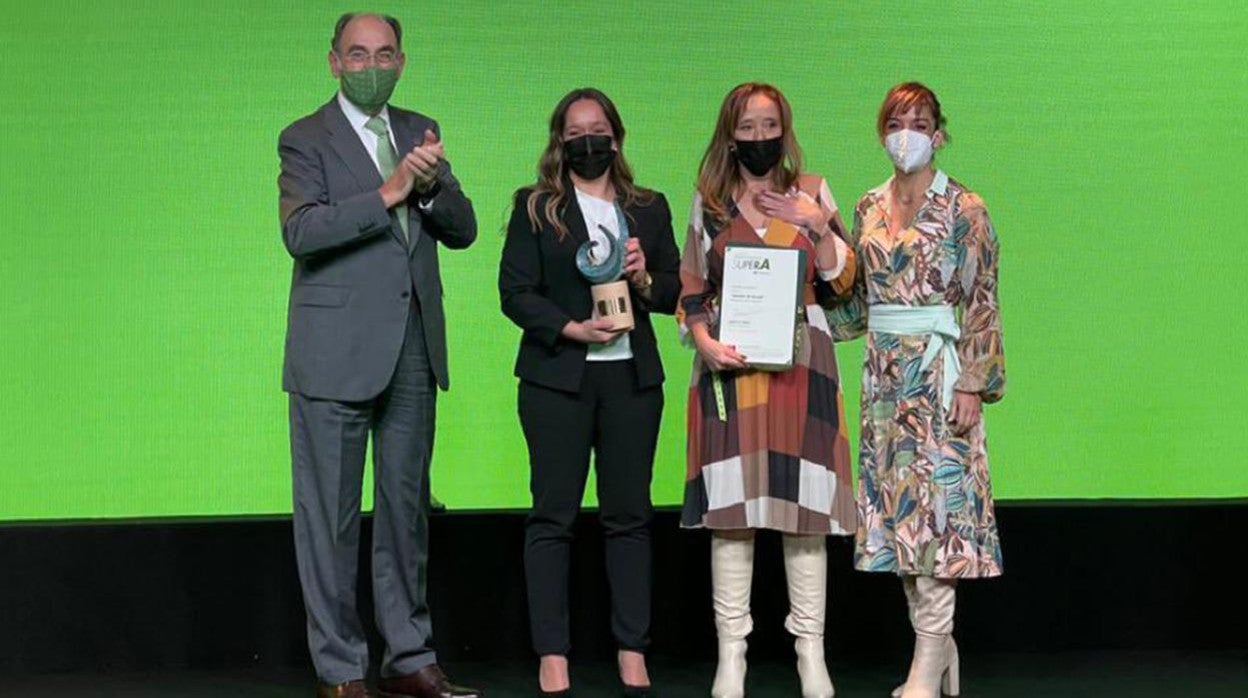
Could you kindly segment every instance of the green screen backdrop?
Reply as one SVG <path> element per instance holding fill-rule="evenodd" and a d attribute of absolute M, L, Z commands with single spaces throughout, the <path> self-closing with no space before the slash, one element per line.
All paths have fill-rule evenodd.
<path fill-rule="evenodd" d="M 985 196 L 1002 242 L 1001 289 L 1009 381 L 1007 399 L 987 411 L 991 466 L 1000 499 L 1248 497 L 1248 470 L 1237 456 L 1248 414 L 1243 268 L 1248 235 L 1234 220 L 1245 193 L 1248 5 L 1230 1 L 917 2 L 905 7 L 873 2 L 376 2 L 405 21 L 408 68 L 392 101 L 439 118 L 449 157 L 476 207 L 482 236 L 470 251 L 442 253 L 454 390 L 440 399 L 433 488 L 453 509 L 527 506 L 527 462 L 515 411 L 514 355 L 519 333 L 498 311 L 496 272 L 511 193 L 532 180 L 551 108 L 571 87 L 599 86 L 616 100 L 629 131 L 625 149 L 641 183 L 669 195 L 681 244 L 696 170 L 724 93 L 742 80 L 772 81 L 790 97 L 809 168 L 826 176 L 843 210 L 890 173 L 873 129 L 876 110 L 888 86 L 912 78 L 929 83 L 943 99 L 953 140 L 938 164 Z M 329 2 L 230 0 L 207 2 L 4 0 L 0 36 L 5 68 L 0 108 L 0 520 L 279 514 L 291 510 L 286 401 L 279 380 L 290 264 L 280 240 L 277 212 L 277 133 L 334 95 L 325 55 L 334 19 L 349 6 Z M 669 382 L 653 490 L 658 504 L 680 502 L 684 470 L 684 406 L 691 355 L 678 344 L 673 322 L 659 321 Z M 855 442 L 861 342 L 837 349 Z"/>

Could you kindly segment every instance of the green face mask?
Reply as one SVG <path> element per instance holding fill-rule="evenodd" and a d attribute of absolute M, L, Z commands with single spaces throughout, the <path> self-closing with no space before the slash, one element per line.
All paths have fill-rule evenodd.
<path fill-rule="evenodd" d="M 341 76 L 341 87 L 345 97 L 366 112 L 375 113 L 383 107 L 391 96 L 398 79 L 398 69 L 394 68 L 369 67 L 356 71 L 342 71 Z"/>

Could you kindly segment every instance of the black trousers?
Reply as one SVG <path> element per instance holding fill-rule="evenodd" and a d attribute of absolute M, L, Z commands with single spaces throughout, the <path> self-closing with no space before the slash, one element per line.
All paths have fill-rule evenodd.
<path fill-rule="evenodd" d="M 538 655 L 566 654 L 570 651 L 568 581 L 572 527 L 583 497 L 592 450 L 594 457 L 601 522 L 604 528 L 607 572 L 611 591 L 613 632 L 621 649 L 644 650 L 649 644 L 651 593 L 650 525 L 652 517 L 650 490 L 653 460 L 663 405 L 662 387 L 638 389 L 633 361 L 587 362 L 580 392 L 569 393 L 522 381 L 519 386 L 518 409 L 530 456 L 532 507 L 526 523 L 525 566 L 533 646 Z"/>

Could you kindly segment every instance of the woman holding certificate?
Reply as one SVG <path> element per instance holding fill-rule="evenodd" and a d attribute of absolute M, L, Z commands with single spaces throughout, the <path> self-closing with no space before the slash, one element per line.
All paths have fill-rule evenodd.
<path fill-rule="evenodd" d="M 711 695 L 720 698 L 744 696 L 746 637 L 751 630 L 750 600 L 755 530 L 770 529 L 782 532 L 791 611 L 784 625 L 795 637 L 803 697 L 832 697 L 833 689 L 824 658 L 823 643 L 826 601 L 826 535 L 848 535 L 855 529 L 848 451 L 833 342 L 822 307 L 850 290 L 856 265 L 840 234 L 844 228 L 827 184 L 820 176 L 804 172 L 788 101 L 774 86 L 749 82 L 733 89 L 723 101 L 713 136 L 701 164 L 680 271 L 682 286 L 678 315 L 684 339 L 696 348 L 688 401 L 687 474 L 682 526 L 712 528 L 711 562 L 719 660 Z M 742 332 L 768 324 L 754 313 L 767 296 L 785 290 L 783 282 L 727 298 L 724 282 L 740 272 L 773 272 L 793 251 L 800 262 L 787 282 L 798 294 L 785 319 L 796 317 L 788 361 L 779 365 L 770 358 L 762 371 L 739 348 L 719 340 L 722 314 L 736 312 Z"/>
<path fill-rule="evenodd" d="M 1002 399 L 1005 385 L 1001 324 L 997 296 L 998 242 L 982 199 L 964 185 L 934 167 L 932 153 L 948 140 L 940 103 L 932 91 L 920 83 L 904 83 L 889 91 L 877 117 L 879 138 L 893 164 L 893 177 L 858 201 L 851 240 L 861 265 L 850 302 L 828 314 L 837 340 L 867 335 L 862 394 L 862 420 L 855 566 L 860 570 L 901 575 L 917 640 L 908 679 L 895 695 L 922 698 L 959 693 L 958 658 L 952 635 L 956 580 L 1000 576 L 1002 563 L 987 461 L 981 405 Z"/>
<path fill-rule="evenodd" d="M 549 140 L 538 164 L 538 182 L 517 192 L 500 264 L 499 287 L 503 312 L 524 331 L 514 372 L 519 377 L 518 410 L 530 457 L 532 508 L 526 524 L 525 565 L 533 647 L 541 658 L 539 681 L 543 695 L 570 695 L 567 656 L 569 650 L 568 569 L 573 524 L 582 501 L 592 451 L 594 458 L 612 601 L 612 627 L 619 646 L 619 668 L 625 695 L 649 696 L 644 652 L 649 642 L 651 588 L 650 493 L 652 466 L 663 403 L 663 372 L 649 313 L 673 313 L 679 293 L 678 257 L 668 204 L 662 195 L 636 186 L 623 152 L 625 129 L 613 102 L 598 89 L 575 89 L 558 103 L 550 120 Z"/>

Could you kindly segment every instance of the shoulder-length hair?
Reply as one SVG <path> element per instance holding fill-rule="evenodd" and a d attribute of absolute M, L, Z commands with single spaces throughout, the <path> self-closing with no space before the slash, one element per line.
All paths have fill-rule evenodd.
<path fill-rule="evenodd" d="M 789 102 L 777 88 L 770 84 L 749 82 L 735 87 L 726 95 L 720 109 L 714 133 L 700 164 L 696 189 L 701 194 L 703 208 L 722 224 L 729 219 L 727 204 L 732 198 L 741 182 L 738 162 L 735 152 L 735 133 L 737 124 L 745 110 L 751 97 L 761 93 L 777 104 L 781 119 L 783 154 L 780 164 L 771 171 L 772 188 L 785 192 L 796 184 L 802 169 L 802 154 L 793 129 L 792 112 Z"/>
<path fill-rule="evenodd" d="M 895 85 L 888 91 L 877 115 L 877 133 L 881 138 L 885 137 L 888 121 L 892 118 L 913 109 L 920 110 L 924 108 L 929 110 L 935 123 L 936 129 L 945 132 L 945 140 L 949 142 L 949 135 L 946 129 L 946 118 L 942 111 L 940 101 L 932 90 L 922 83 L 913 81 Z"/>
<path fill-rule="evenodd" d="M 610 179 L 622 206 L 626 209 L 638 203 L 645 203 L 652 199 L 654 193 L 636 186 L 631 169 L 625 157 L 623 148 L 626 131 L 616 106 L 605 93 L 591 86 L 572 90 L 559 101 L 550 117 L 548 142 L 538 164 L 538 176 L 527 202 L 527 213 L 534 231 L 539 230 L 544 219 L 552 224 L 560 241 L 568 235 L 567 225 L 559 218 L 559 210 L 567 200 L 570 181 L 567 168 L 563 159 L 563 134 L 568 110 L 575 102 L 586 99 L 597 102 L 602 109 L 611 127 L 617 151 L 609 171 Z M 538 212 L 538 200 L 542 194 L 546 194 L 543 209 Z"/>

